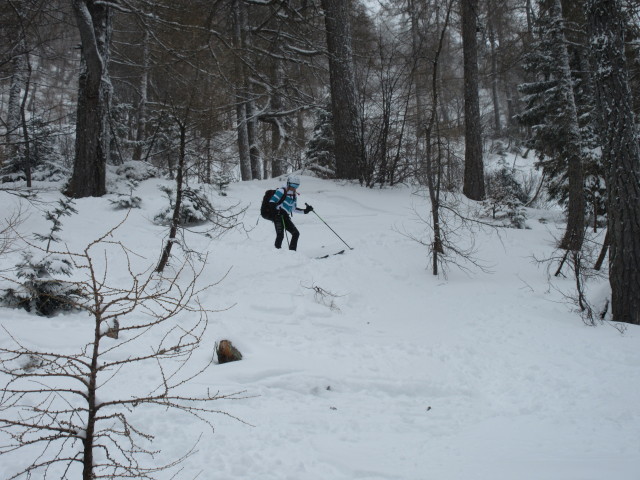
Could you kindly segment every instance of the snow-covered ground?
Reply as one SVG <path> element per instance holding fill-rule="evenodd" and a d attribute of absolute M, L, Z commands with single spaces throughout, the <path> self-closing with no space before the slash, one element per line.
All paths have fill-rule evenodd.
<path fill-rule="evenodd" d="M 491 272 L 448 270 L 446 277 L 433 277 L 426 248 L 408 237 L 412 235 L 430 241 L 416 214 L 429 215 L 424 199 L 409 187 L 376 190 L 303 176 L 299 202 L 307 202 L 353 249 L 349 249 L 315 214 L 293 216 L 301 234 L 298 252 L 273 249 L 274 226 L 257 217 L 263 191 L 279 184 L 274 180 L 231 184 L 228 197 L 212 197 L 215 204 L 250 206 L 244 218 L 244 229 L 237 229 L 218 239 L 187 233 L 189 248 L 209 254 L 200 283 L 218 283 L 199 296 L 203 305 L 212 310 L 205 344 L 193 360 L 196 364 L 214 356 L 214 342 L 229 338 L 245 357 L 239 362 L 213 366 L 190 386 L 195 393 L 208 387 L 224 394 L 244 391 L 245 400 L 221 401 L 215 407 L 243 421 L 223 415 L 214 416 L 215 434 L 192 417 L 140 406 L 131 415 L 155 437 L 158 464 L 186 453 L 202 435 L 193 455 L 184 462 L 178 479 L 307 480 L 635 480 L 640 479 L 640 329 L 631 325 L 623 334 L 606 323 L 595 328 L 585 326 L 563 295 L 574 287 L 571 278 L 549 280 L 546 269 L 532 259 L 549 257 L 563 226 L 558 211 L 529 210 L 528 230 L 477 231 L 476 255 Z M 51 350 L 77 351 L 92 334 L 92 325 L 81 313 L 42 318 L 17 310 L 1 309 L 0 324 L 23 342 Z M 154 179 L 143 182 L 136 193 L 143 198 L 142 209 L 132 211 L 113 236 L 139 255 L 131 258 L 134 270 L 155 266 L 167 229 L 150 222 L 166 202 L 156 185 L 169 182 Z M 71 250 L 79 250 L 122 220 L 125 214 L 112 208 L 106 197 L 76 201 L 77 215 L 64 218 L 61 236 Z M 103 395 L 127 397 L 129 388 L 155 384 L 158 372 L 142 370 L 108 384 Z M 29 465 L 32 459 L 24 454 L 0 456 L 0 478 L 7 478 L 19 466 Z M 20 230 L 44 233 L 48 225 L 34 209 Z M 109 276 L 126 281 L 124 257 L 109 257 Z M 171 265 L 176 265 L 185 255 L 176 247 Z M 18 256 L 3 259 L 3 266 L 16 264 Z M 345 254 L 316 259 L 345 248 Z M 56 191 L 43 194 L 44 199 L 58 198 Z M 3 331 L 0 344 L 10 344 Z M 167 471 L 157 478 L 171 478 Z"/>

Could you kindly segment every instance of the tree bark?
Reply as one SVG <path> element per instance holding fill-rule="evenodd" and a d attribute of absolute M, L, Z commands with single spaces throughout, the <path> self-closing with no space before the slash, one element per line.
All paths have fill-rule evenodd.
<path fill-rule="evenodd" d="M 162 273 L 166 266 L 170 257 L 173 245 L 176 241 L 181 219 L 180 217 L 181 211 L 183 192 L 184 175 L 186 152 L 186 123 L 179 122 L 180 138 L 180 146 L 179 159 L 176 176 L 176 196 L 170 228 L 169 237 L 162 252 L 160 260 L 156 268 L 156 272 Z M 186 117 L 188 118 L 188 113 Z"/>
<path fill-rule="evenodd" d="M 557 59 L 559 67 L 557 74 L 558 90 L 562 98 L 561 104 L 565 107 L 560 114 L 560 122 L 565 140 L 565 157 L 568 164 L 567 172 L 569 185 L 567 227 L 559 248 L 575 251 L 581 250 L 585 229 L 585 212 L 584 175 L 582 163 L 582 143 L 574 92 L 566 38 L 563 30 L 564 22 L 560 0 L 551 0 L 549 5 L 550 11 L 549 13 L 553 23 L 552 31 L 554 48 L 552 53 Z"/>
<path fill-rule="evenodd" d="M 596 65 L 594 79 L 597 104 L 600 117 L 603 147 L 602 151 L 606 172 L 608 219 L 608 234 L 610 242 L 609 263 L 609 278 L 612 291 L 612 315 L 614 321 L 636 324 L 640 324 L 640 140 L 634 120 L 632 92 L 630 88 L 625 53 L 625 20 L 619 0 L 590 0 L 587 7 L 588 13 L 591 51 Z"/>
<path fill-rule="evenodd" d="M 94 337 L 89 374 L 87 381 L 87 420 L 85 434 L 83 441 L 83 467 L 82 480 L 92 480 L 95 478 L 93 470 L 93 453 L 95 434 L 97 407 L 96 391 L 98 386 L 97 381 L 98 368 L 99 350 L 101 335 L 101 322 L 99 316 L 96 320 L 94 328 Z"/>
<path fill-rule="evenodd" d="M 252 179 L 257 180 L 262 179 L 262 157 L 258 142 L 258 135 L 257 120 L 255 110 L 255 103 L 252 97 L 253 97 L 252 89 L 249 87 L 247 98 L 245 103 L 246 109 L 246 117 L 249 148 L 249 152 L 251 168 Z M 247 81 L 247 87 L 249 84 Z"/>
<path fill-rule="evenodd" d="M 330 82 L 333 122 L 335 141 L 336 177 L 344 179 L 355 179 L 360 177 L 359 167 L 364 163 L 364 148 L 360 134 L 360 122 L 357 105 L 350 16 L 351 10 L 351 2 L 344 0 L 322 0 L 321 4 L 324 11 L 327 43 L 329 58 Z"/>
<path fill-rule="evenodd" d="M 241 180 L 245 181 L 252 179 L 251 147 L 250 143 L 246 101 L 247 103 L 247 93 L 245 88 L 246 78 L 246 70 L 244 66 L 242 55 L 242 51 L 244 47 L 244 38 L 246 21 L 246 14 L 245 7 L 242 0 L 234 0 L 233 7 L 233 34 L 234 46 L 236 49 L 234 62 L 236 81 L 238 85 L 236 88 L 236 126 L 240 166 Z"/>
<path fill-rule="evenodd" d="M 282 159 L 282 148 L 286 136 L 282 134 L 284 126 L 281 118 L 276 117 L 271 125 L 271 176 L 275 177 L 286 173 Z M 285 79 L 284 65 L 280 58 L 275 58 L 274 61 L 272 76 L 272 90 L 270 98 L 270 110 L 274 113 L 280 112 L 283 108 L 283 99 L 282 90 Z M 279 44 L 277 48 L 277 53 L 281 54 L 281 48 Z"/>
<path fill-rule="evenodd" d="M 80 75 L 76 127 L 76 142 L 74 168 L 67 192 L 69 196 L 76 198 L 92 196 L 103 196 L 106 192 L 106 162 L 109 157 L 109 147 L 110 141 L 109 118 L 112 89 L 108 73 L 108 68 L 111 32 L 111 12 L 109 6 L 92 0 L 73 0 L 73 8 L 81 38 L 83 71 Z"/>
<path fill-rule="evenodd" d="M 426 100 L 427 90 L 427 71 L 425 63 L 426 57 L 424 51 L 423 43 L 420 35 L 419 20 L 420 11 L 417 0 L 409 0 L 408 5 L 411 24 L 412 48 L 412 53 L 414 65 L 413 72 L 413 82 L 415 86 L 416 106 L 416 158 L 419 165 L 424 162 L 427 122 L 426 121 L 426 113 L 424 104 Z"/>
<path fill-rule="evenodd" d="M 485 197 L 484 170 L 482 154 L 482 145 L 481 124 L 478 88 L 479 88 L 478 75 L 477 48 L 477 28 L 478 0 L 460 0 L 462 5 L 462 27 L 464 68 L 465 154 L 465 164 L 463 194 L 473 200 L 483 200 Z"/>
<path fill-rule="evenodd" d="M 502 130 L 500 111 L 499 93 L 498 92 L 499 79 L 498 66 L 497 37 L 495 25 L 495 18 L 490 18 L 488 24 L 488 31 L 490 47 L 491 77 L 492 100 L 494 109 L 494 134 L 496 137 L 500 135 Z M 492 12 L 496 9 L 493 1 L 489 1 L 489 8 Z"/>
<path fill-rule="evenodd" d="M 133 160 L 141 160 L 143 152 L 143 145 L 146 139 L 147 108 L 148 96 L 148 87 L 150 63 L 150 35 L 148 29 L 145 29 L 143 44 L 142 73 L 139 86 L 139 98 L 137 110 L 136 142 L 133 154 Z M 143 24 L 142 28 L 145 28 Z"/>
<path fill-rule="evenodd" d="M 14 155 L 18 153 L 21 139 L 20 126 L 21 128 L 21 106 L 23 98 L 22 93 L 26 88 L 28 69 L 28 64 L 26 52 L 26 43 L 23 38 L 19 43 L 19 52 L 11 61 L 12 67 L 7 114 L 7 143 L 10 149 L 10 154 Z"/>

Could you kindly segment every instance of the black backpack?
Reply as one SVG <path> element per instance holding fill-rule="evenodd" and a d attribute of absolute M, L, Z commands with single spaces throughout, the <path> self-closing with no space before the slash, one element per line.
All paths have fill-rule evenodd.
<path fill-rule="evenodd" d="M 275 217 L 275 213 L 276 207 L 284 201 L 286 197 L 286 191 L 277 203 L 273 204 L 270 203 L 270 199 L 272 198 L 276 191 L 272 189 L 266 191 L 263 197 L 262 204 L 261 203 L 260 213 L 262 217 L 267 220 L 273 221 Z"/>

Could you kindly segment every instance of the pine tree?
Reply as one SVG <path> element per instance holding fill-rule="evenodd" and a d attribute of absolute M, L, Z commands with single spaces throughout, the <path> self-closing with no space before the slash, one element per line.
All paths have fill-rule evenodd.
<path fill-rule="evenodd" d="M 469 198 L 475 200 L 483 200 L 485 196 L 484 173 L 482 146 L 481 124 L 479 100 L 479 92 L 477 42 L 477 30 L 478 0 L 461 0 L 463 49 L 464 59 L 464 85 L 465 137 L 465 167 L 463 193 Z"/>
<path fill-rule="evenodd" d="M 560 0 L 541 0 L 539 4 L 540 8 L 540 15 L 537 28 L 538 38 L 533 52 L 527 59 L 526 69 L 537 76 L 538 81 L 520 85 L 520 91 L 526 95 L 527 108 L 519 117 L 520 121 L 532 127 L 532 136 L 529 141 L 529 147 L 534 148 L 541 159 L 540 163 L 550 181 L 550 194 L 556 198 L 567 201 L 568 225 L 560 247 L 569 250 L 580 250 L 584 235 L 584 214 L 585 210 L 583 157 L 585 156 L 585 144 L 578 120 L 578 110 L 565 33 Z"/>
<path fill-rule="evenodd" d="M 328 106 L 327 108 L 318 108 L 316 111 L 316 123 L 314 128 L 313 135 L 307 146 L 305 153 L 306 167 L 322 178 L 334 178 L 336 170 L 336 160 L 333 152 L 335 147 L 333 127 L 332 126 L 332 116 Z"/>
<path fill-rule="evenodd" d="M 615 321 L 640 324 L 640 237 L 637 232 L 640 224 L 640 140 L 633 112 L 633 97 L 629 84 L 625 53 L 625 16 L 619 0 L 589 0 L 588 8 L 591 44 L 595 65 L 595 83 L 602 130 L 604 164 L 607 172 L 608 233 L 610 237 L 609 276 L 612 292 L 612 314 Z"/>

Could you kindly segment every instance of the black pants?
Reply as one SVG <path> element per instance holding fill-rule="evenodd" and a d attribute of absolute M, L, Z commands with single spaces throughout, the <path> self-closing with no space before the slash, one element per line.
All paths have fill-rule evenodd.
<path fill-rule="evenodd" d="M 293 223 L 289 215 L 285 212 L 280 212 L 274 217 L 274 222 L 276 233 L 275 247 L 279 249 L 281 248 L 284 237 L 285 230 L 291 234 L 291 239 L 289 245 L 290 250 L 297 250 L 297 244 L 300 233 Z"/>

